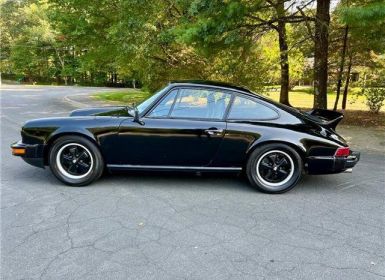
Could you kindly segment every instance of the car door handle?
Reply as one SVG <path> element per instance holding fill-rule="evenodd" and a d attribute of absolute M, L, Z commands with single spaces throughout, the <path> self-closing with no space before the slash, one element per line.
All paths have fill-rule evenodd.
<path fill-rule="evenodd" d="M 223 130 L 222 129 L 218 129 L 214 128 L 212 129 L 208 129 L 204 130 L 205 134 L 210 135 L 208 136 L 213 135 L 219 135 L 223 133 Z"/>

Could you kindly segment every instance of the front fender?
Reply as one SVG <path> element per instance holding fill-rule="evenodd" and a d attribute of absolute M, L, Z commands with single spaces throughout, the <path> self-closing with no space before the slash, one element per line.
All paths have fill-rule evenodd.
<path fill-rule="evenodd" d="M 91 139 L 95 142 L 98 142 L 95 136 L 92 132 L 87 129 L 83 127 L 73 126 L 67 126 L 65 127 L 60 127 L 51 133 L 46 139 L 46 143 L 50 143 L 55 139 L 56 139 L 62 135 L 75 134 L 83 136 L 87 136 L 86 137 Z"/>

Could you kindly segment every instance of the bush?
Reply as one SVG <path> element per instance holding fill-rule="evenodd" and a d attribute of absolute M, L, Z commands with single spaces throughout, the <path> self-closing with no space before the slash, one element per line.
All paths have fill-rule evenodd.
<path fill-rule="evenodd" d="M 365 96 L 366 100 L 366 104 L 369 108 L 371 112 L 376 113 L 378 113 L 383 105 L 384 105 L 385 97 L 385 88 L 375 87 L 370 87 L 366 88 L 362 88 L 362 94 Z"/>

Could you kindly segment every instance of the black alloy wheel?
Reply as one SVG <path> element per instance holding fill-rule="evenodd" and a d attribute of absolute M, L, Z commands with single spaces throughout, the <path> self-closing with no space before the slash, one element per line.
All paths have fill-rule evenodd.
<path fill-rule="evenodd" d="M 99 178 L 102 174 L 104 169 L 104 164 L 102 156 L 97 146 L 89 140 L 80 136 L 71 135 L 65 136 L 59 138 L 52 144 L 49 155 L 49 164 L 52 172 L 58 179 L 66 184 L 74 186 L 82 186 L 87 185 Z"/>
<path fill-rule="evenodd" d="M 288 191 L 296 185 L 302 174 L 303 166 L 303 162 L 301 157 L 297 151 L 291 147 L 287 145 L 279 143 L 273 143 L 258 147 L 251 153 L 246 166 L 246 173 L 250 183 L 260 191 L 268 193 L 283 193 Z"/>

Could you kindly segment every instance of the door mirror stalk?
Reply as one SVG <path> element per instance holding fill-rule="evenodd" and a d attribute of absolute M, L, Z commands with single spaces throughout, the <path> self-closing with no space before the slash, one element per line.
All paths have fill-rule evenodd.
<path fill-rule="evenodd" d="M 140 119 L 140 115 L 138 110 L 135 106 L 134 111 L 134 117 L 133 122 L 135 122 L 141 125 L 144 125 L 144 122 Z"/>

